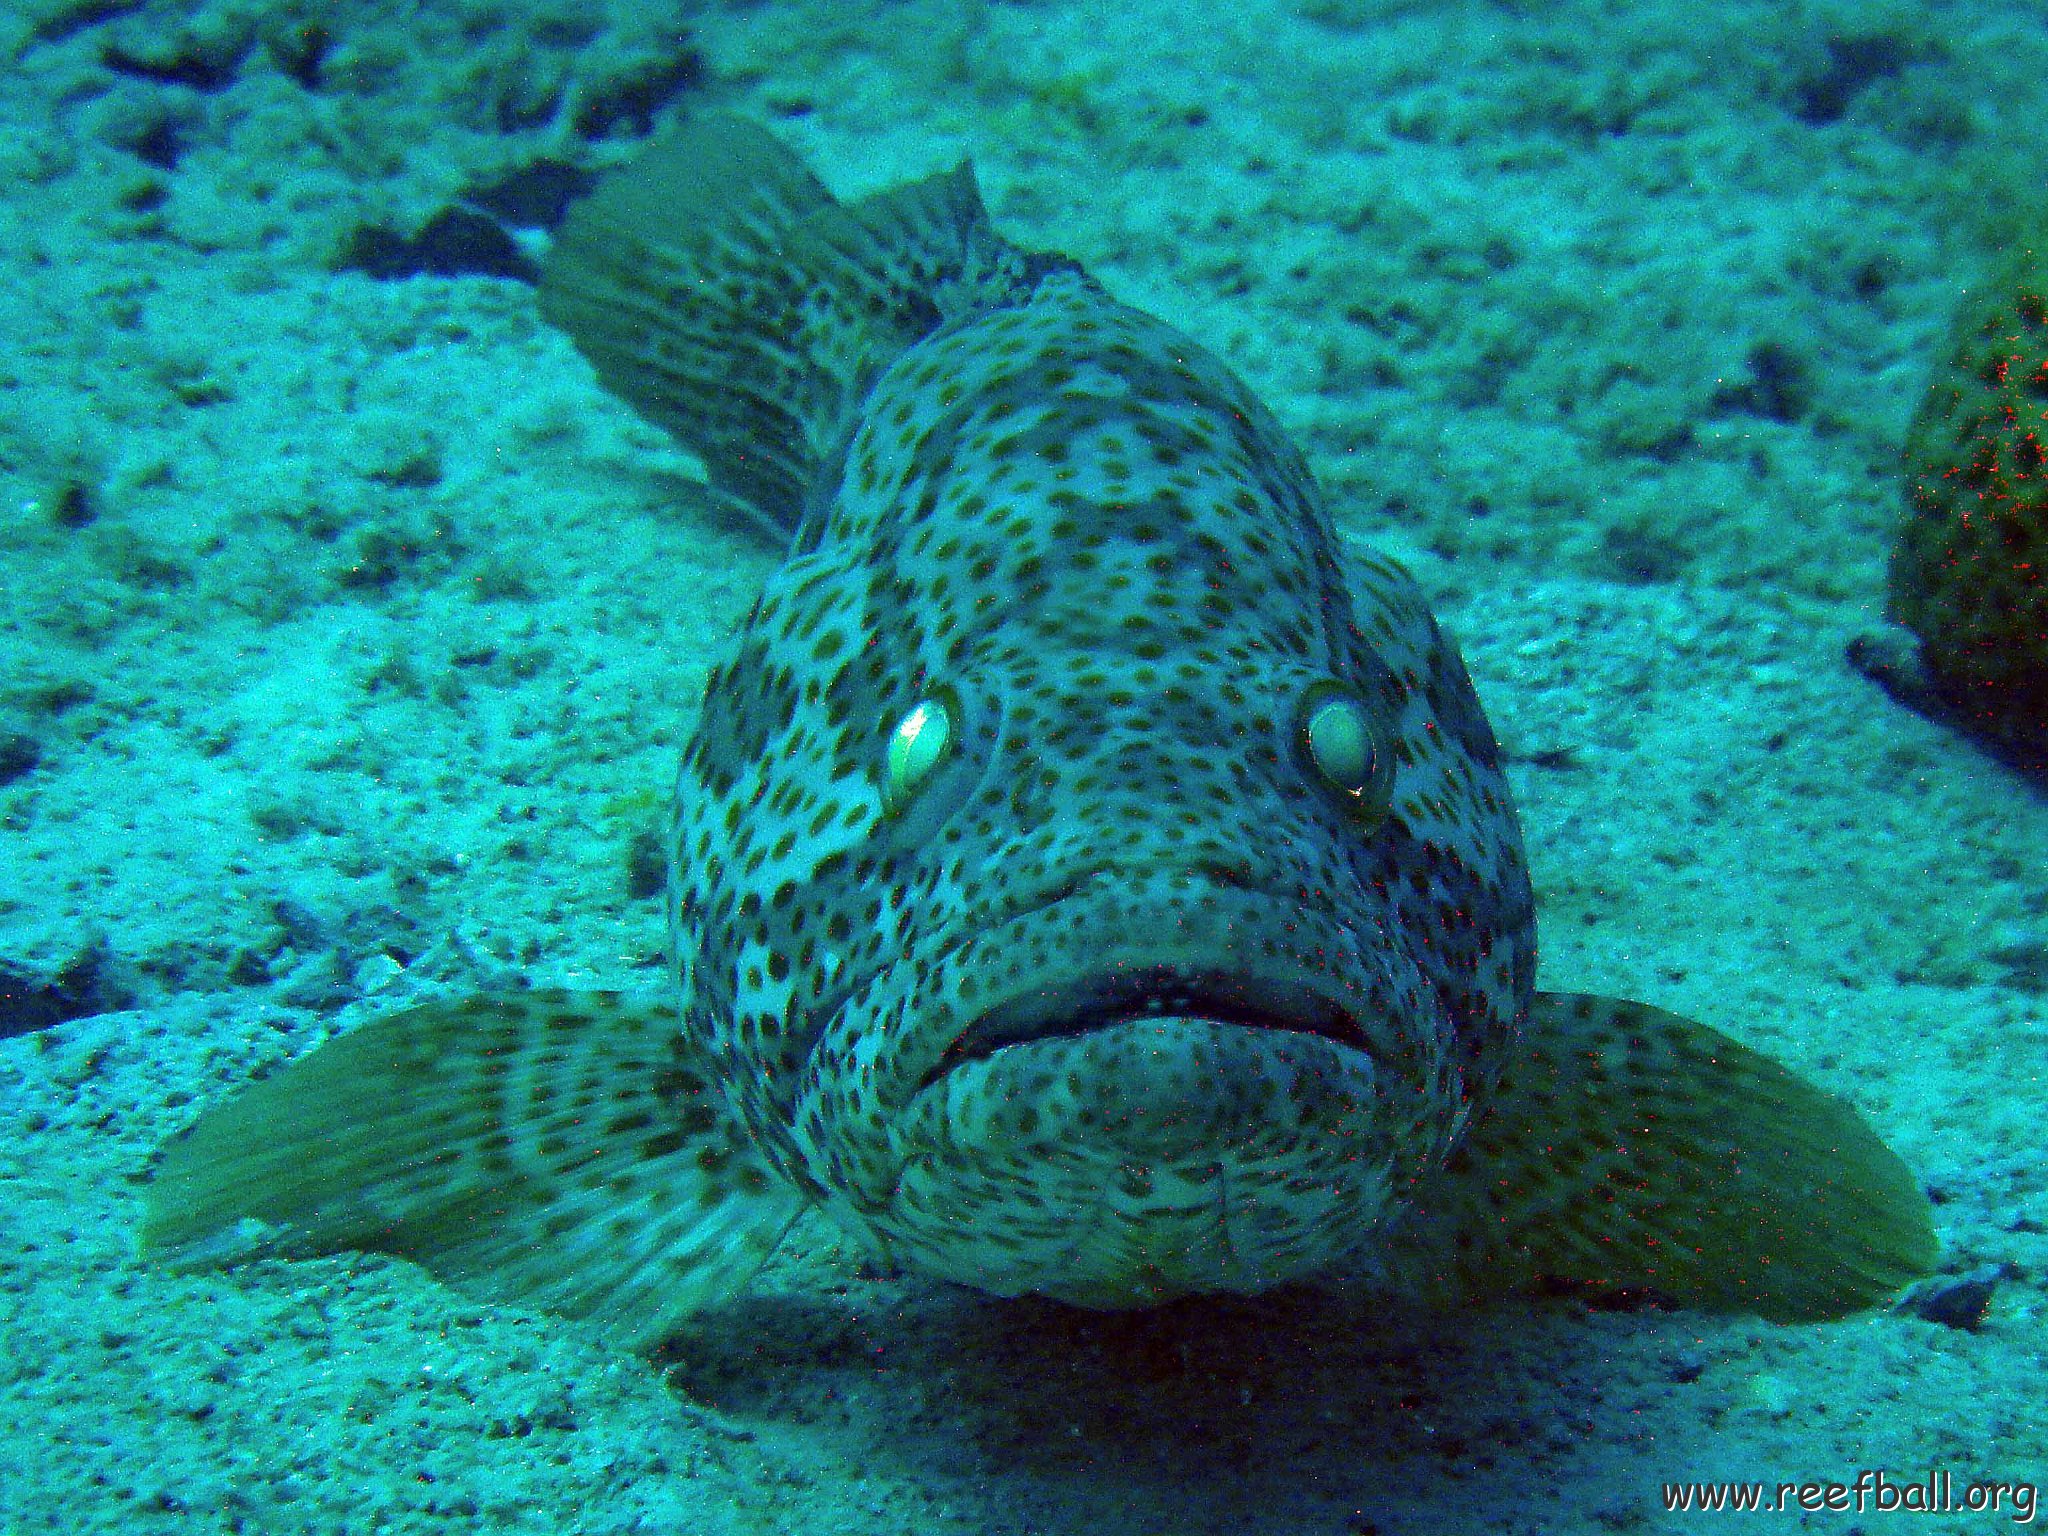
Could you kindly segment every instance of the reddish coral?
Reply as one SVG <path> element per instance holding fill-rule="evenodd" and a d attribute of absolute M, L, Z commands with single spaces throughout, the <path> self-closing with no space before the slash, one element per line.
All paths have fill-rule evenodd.
<path fill-rule="evenodd" d="M 1911 511 L 1891 560 L 1889 615 L 1917 635 L 1932 683 L 1965 725 L 1999 746 L 2030 756 L 2048 751 L 2048 461 L 2048 248 L 2026 248 L 1990 282 L 1973 292 L 1959 315 L 1950 348 L 1910 428 L 1905 451 Z"/>

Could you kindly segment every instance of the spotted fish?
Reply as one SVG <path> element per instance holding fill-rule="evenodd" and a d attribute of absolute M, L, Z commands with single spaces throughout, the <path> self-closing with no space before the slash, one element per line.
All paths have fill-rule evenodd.
<path fill-rule="evenodd" d="M 1036 1293 L 1103 1308 L 1311 1281 L 1465 1298 L 1554 1284 L 1793 1319 L 1832 1317 L 1878 1301 L 1934 1261 L 1928 1205 L 1905 1168 L 1851 1109 L 1713 1030 L 1639 1004 L 1537 992 L 1532 892 L 1497 747 L 1461 661 L 1409 577 L 1385 559 L 1342 562 L 1322 492 L 1275 420 L 1221 362 L 1164 323 L 1117 302 L 1071 259 L 1019 250 L 992 229 L 968 168 L 843 204 L 764 129 L 715 118 L 679 130 L 599 188 L 567 221 L 547 264 L 541 304 L 613 389 L 700 454 L 712 480 L 791 547 L 709 684 L 682 766 L 670 838 L 674 998 L 536 990 L 432 1003 L 368 1023 L 208 1111 L 166 1147 L 147 1198 L 145 1248 L 175 1264 L 362 1246 L 405 1255 L 476 1293 L 584 1317 L 641 1346 L 744 1285 L 802 1210 L 819 1207 L 881 1261 L 1001 1294 Z"/>

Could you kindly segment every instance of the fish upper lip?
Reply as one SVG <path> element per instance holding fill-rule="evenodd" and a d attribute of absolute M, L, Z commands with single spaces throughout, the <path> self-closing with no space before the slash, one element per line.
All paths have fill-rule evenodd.
<path fill-rule="evenodd" d="M 1369 1049 L 1366 1030 L 1348 1008 L 1304 979 L 1268 978 L 1239 971 L 1158 963 L 1119 965 L 1057 985 L 1030 990 L 1002 1002 L 973 1019 L 918 1082 L 920 1091 L 959 1066 L 1011 1045 L 1078 1036 L 1149 1018 L 1181 1017 L 1320 1037 L 1363 1052 Z"/>

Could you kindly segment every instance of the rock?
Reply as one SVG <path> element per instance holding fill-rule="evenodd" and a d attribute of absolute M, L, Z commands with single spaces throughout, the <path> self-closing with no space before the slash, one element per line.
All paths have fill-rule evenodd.
<path fill-rule="evenodd" d="M 2005 1277 L 2002 1265 L 1984 1265 L 1958 1276 L 1938 1276 L 1914 1288 L 1902 1302 L 1903 1306 L 1922 1319 L 1966 1331 L 1975 1332 L 1982 1324 L 1999 1281 Z"/>
<path fill-rule="evenodd" d="M 44 978 L 19 965 L 0 960 L 0 1038 L 26 1034 L 80 1018 L 119 1011 L 133 1005 L 137 995 L 124 970 L 102 941 L 87 945 L 53 977 Z"/>

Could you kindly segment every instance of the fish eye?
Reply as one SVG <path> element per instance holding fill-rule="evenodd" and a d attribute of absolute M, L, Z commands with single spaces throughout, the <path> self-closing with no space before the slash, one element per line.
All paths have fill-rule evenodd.
<path fill-rule="evenodd" d="M 1302 705 L 1300 741 L 1308 761 L 1327 786 L 1350 804 L 1367 813 L 1376 812 L 1382 800 L 1385 775 L 1385 753 L 1375 739 L 1369 714 L 1361 699 L 1334 685 L 1324 684 L 1310 690 Z"/>
<path fill-rule="evenodd" d="M 954 729 L 952 712 L 944 701 L 935 697 L 920 700 L 900 721 L 890 736 L 885 755 L 883 790 L 885 810 L 892 814 L 901 810 L 946 757 L 953 745 Z"/>

